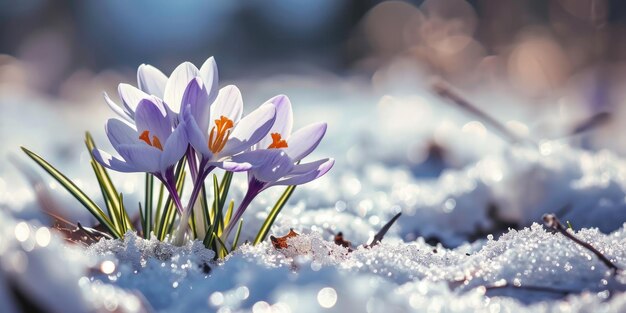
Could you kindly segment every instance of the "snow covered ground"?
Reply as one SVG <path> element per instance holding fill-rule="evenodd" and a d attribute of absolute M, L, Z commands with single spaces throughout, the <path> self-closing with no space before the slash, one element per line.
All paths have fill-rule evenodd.
<path fill-rule="evenodd" d="M 217 265 L 199 241 L 180 248 L 127 235 L 123 241 L 102 241 L 88 248 L 67 244 L 44 225 L 32 188 L 10 162 L 0 164 L 0 223 L 0 302 L 5 312 L 15 312 L 26 299 L 53 312 L 113 311 L 128 312 L 463 312 L 626 312 L 626 274 L 614 274 L 593 254 L 560 234 L 551 233 L 538 223 L 544 213 L 557 213 L 561 220 L 571 222 L 577 236 L 597 248 L 620 267 L 626 269 L 626 161 L 610 151 L 584 151 L 569 139 L 546 140 L 530 126 L 538 117 L 514 108 L 496 115 L 513 130 L 531 137 L 536 144 L 510 145 L 492 132 L 489 126 L 466 115 L 425 92 L 417 96 L 376 96 L 358 83 L 338 81 L 333 87 L 297 80 L 285 85 L 278 80 L 258 87 L 242 86 L 247 109 L 278 92 L 288 93 L 293 102 L 296 128 L 315 121 L 326 120 L 330 129 L 315 156 L 335 156 L 337 164 L 325 178 L 297 189 L 271 231 L 280 237 L 292 228 L 301 235 L 288 240 L 289 248 L 277 250 L 268 241 L 255 247 L 246 245 Z M 90 130 L 104 146 L 103 120 L 111 115 L 98 97 L 83 105 L 52 105 L 50 100 L 26 92 L 9 92 L 0 99 L 1 153 L 22 159 L 17 146 L 25 145 L 49 159 L 96 198 L 98 194 L 82 144 L 83 130 Z M 246 212 L 243 239 L 250 239 L 282 190 L 278 187 L 263 194 Z M 71 218 L 89 224 L 90 217 L 53 182 L 42 185 Z M 140 198 L 142 176 L 114 175 L 130 204 Z M 371 248 L 362 247 L 397 212 L 404 213 L 378 246 Z M 332 242 L 333 233 L 341 232 L 357 248 L 352 252 Z M 239 176 L 229 197 L 241 199 L 243 179 Z M 23 125 L 25 114 L 36 127 Z"/>

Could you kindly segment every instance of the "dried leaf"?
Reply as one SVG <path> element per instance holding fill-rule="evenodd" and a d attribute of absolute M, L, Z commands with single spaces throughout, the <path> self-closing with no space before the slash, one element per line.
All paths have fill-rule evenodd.
<path fill-rule="evenodd" d="M 349 241 L 345 240 L 342 232 L 338 232 L 334 237 L 334 243 L 340 246 L 342 246 L 349 249 L 349 251 L 352 251 L 352 243 Z"/>
<path fill-rule="evenodd" d="M 275 249 L 284 249 L 288 247 L 287 240 L 287 239 L 298 236 L 300 234 L 296 233 L 293 229 L 290 229 L 289 233 L 285 236 L 281 237 L 270 236 L 270 239 Z"/>

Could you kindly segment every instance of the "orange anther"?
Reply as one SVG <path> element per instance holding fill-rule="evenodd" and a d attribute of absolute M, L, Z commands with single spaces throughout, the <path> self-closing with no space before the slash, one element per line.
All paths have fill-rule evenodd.
<path fill-rule="evenodd" d="M 157 148 L 162 151 L 163 151 L 163 148 L 161 143 L 157 136 L 153 136 L 152 146 L 153 146 Z"/>
<path fill-rule="evenodd" d="M 139 139 L 145 142 L 149 145 L 154 147 L 162 151 L 163 149 L 162 145 L 158 137 L 156 136 L 152 136 L 152 143 L 150 140 L 150 134 L 149 130 L 144 130 L 139 137 Z"/>
<path fill-rule="evenodd" d="M 271 134 L 272 140 L 273 142 L 268 146 L 268 150 L 269 149 L 287 148 L 288 146 L 287 142 L 283 139 L 279 133 L 273 133 Z"/>
<path fill-rule="evenodd" d="M 150 141 L 149 132 L 148 130 L 144 130 L 139 137 L 139 139 L 144 141 L 145 142 L 149 145 L 152 145 Z"/>
<path fill-rule="evenodd" d="M 217 126 L 212 127 L 209 138 L 208 145 L 209 149 L 214 153 L 219 153 L 224 147 L 229 137 L 231 130 L 234 126 L 234 122 L 225 116 L 221 116 L 220 119 L 215 119 L 215 125 Z"/>

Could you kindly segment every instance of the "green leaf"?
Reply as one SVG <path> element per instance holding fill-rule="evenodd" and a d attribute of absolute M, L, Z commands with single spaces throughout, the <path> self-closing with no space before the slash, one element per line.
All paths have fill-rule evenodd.
<path fill-rule="evenodd" d="M 122 233 L 122 228 L 119 223 L 119 220 L 116 215 L 112 204 L 110 199 L 108 198 L 105 190 L 103 185 L 99 183 L 98 185 L 100 190 L 107 209 L 108 216 L 111 221 L 116 229 L 117 230 L 121 233 Z M 90 161 L 90 162 L 95 174 L 96 178 L 97 180 L 98 178 L 98 173 L 93 160 Z"/>
<path fill-rule="evenodd" d="M 226 246 L 226 245 L 219 236 L 220 235 L 215 234 L 215 237 L 219 243 L 218 251 L 217 252 L 217 256 L 220 258 L 224 258 L 228 253 Z"/>
<path fill-rule="evenodd" d="M 146 173 L 145 184 L 145 190 L 144 211 L 142 221 L 144 236 L 145 239 L 149 239 L 150 234 L 152 230 L 153 220 L 152 210 L 153 208 L 153 197 L 154 181 L 154 177 L 151 173 Z M 141 204 L 140 206 L 140 213 L 141 211 Z"/>
<path fill-rule="evenodd" d="M 193 235 L 193 238 L 197 238 L 198 236 L 196 224 L 196 215 L 193 210 L 193 207 L 189 208 L 187 208 L 187 210 L 191 210 L 190 215 L 189 225 Z"/>
<path fill-rule="evenodd" d="M 276 218 L 294 191 L 296 186 L 292 185 L 287 187 L 270 212 L 267 217 L 259 231 L 253 243 L 255 245 L 263 241 L 266 237 L 268 233 Z"/>
<path fill-rule="evenodd" d="M 89 154 L 91 157 L 91 161 L 92 167 L 102 191 L 109 213 L 110 218 L 117 229 L 122 235 L 129 227 L 122 217 L 122 201 L 118 197 L 118 193 L 107 171 L 100 163 L 96 161 L 91 152 L 97 148 L 93 139 L 89 132 L 85 132 L 85 144 Z"/>
<path fill-rule="evenodd" d="M 164 188 L 165 188 L 162 182 L 158 180 L 159 186 L 159 191 L 156 209 L 156 211 L 154 215 L 154 219 L 155 219 L 152 227 L 155 233 L 156 234 L 160 233 L 158 225 L 160 225 L 161 213 L 164 196 Z"/>
<path fill-rule="evenodd" d="M 142 237 L 145 239 L 149 239 L 148 236 L 147 234 L 146 236 L 146 223 L 145 225 L 146 220 L 144 216 L 144 213 L 142 207 L 141 202 L 138 202 L 139 212 L 141 224 L 141 229 Z"/>
<path fill-rule="evenodd" d="M 200 198 L 200 203 L 203 213 L 205 235 L 206 237 L 206 231 L 208 231 L 209 225 L 211 225 L 209 208 L 208 207 L 208 202 L 206 194 L 206 189 L 203 181 Z"/>
<path fill-rule="evenodd" d="M 217 181 L 217 177 L 214 173 L 213 178 L 213 186 L 214 198 L 210 213 L 209 215 L 210 221 L 209 220 L 210 225 L 209 229 L 206 234 L 203 243 L 207 249 L 213 246 L 215 237 L 216 237 L 216 232 L 219 228 L 221 217 L 218 210 L 219 202 L 219 189 Z M 214 250 L 217 255 L 217 252 L 214 248 Z"/>
<path fill-rule="evenodd" d="M 228 225 L 231 221 L 233 211 L 234 207 L 234 201 L 231 200 L 227 209 L 226 214 L 224 220 L 224 227 L 227 227 Z"/>
<path fill-rule="evenodd" d="M 123 194 L 121 193 L 120 192 L 119 197 L 121 206 L 120 211 L 121 217 L 124 227 L 125 228 L 124 233 L 129 230 L 134 230 L 134 227 L 131 221 L 127 211 L 125 208 L 123 200 Z"/>
<path fill-rule="evenodd" d="M 234 238 L 233 243 L 231 247 L 231 252 L 235 250 L 237 248 L 238 242 L 242 227 L 243 223 L 243 219 L 240 219 L 238 227 Z"/>
<path fill-rule="evenodd" d="M 54 167 L 38 155 L 24 147 L 20 148 L 34 161 L 47 172 L 86 208 L 103 226 L 107 228 L 113 237 L 120 238 L 121 236 L 112 223 L 99 206 L 69 179 Z"/>
<path fill-rule="evenodd" d="M 221 211 L 226 201 L 226 199 L 232 181 L 233 173 L 234 172 L 226 171 L 223 176 L 219 187 L 219 207 Z"/>
<path fill-rule="evenodd" d="M 220 201 L 221 201 L 220 197 L 219 188 L 217 177 L 214 173 L 213 177 L 214 189 L 214 211 L 215 223 L 217 223 L 216 230 L 216 232 L 219 236 L 224 227 L 224 221 L 222 213 L 222 206 L 220 206 Z"/>

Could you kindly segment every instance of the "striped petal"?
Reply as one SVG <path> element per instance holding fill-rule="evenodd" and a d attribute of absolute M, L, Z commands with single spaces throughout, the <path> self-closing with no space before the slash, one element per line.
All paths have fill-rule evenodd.
<path fill-rule="evenodd" d="M 210 97 L 212 103 L 217 95 L 218 91 L 218 72 L 217 65 L 215 61 L 214 57 L 209 57 L 204 63 L 201 67 L 199 71 L 199 75 L 203 81 L 209 92 Z"/>
<path fill-rule="evenodd" d="M 287 141 L 288 146 L 285 151 L 295 162 L 299 161 L 311 153 L 316 148 L 326 132 L 327 127 L 327 123 L 315 123 L 300 129 L 292 134 Z"/>
<path fill-rule="evenodd" d="M 161 173 L 160 161 L 161 151 L 147 145 L 119 145 L 118 150 L 128 165 L 133 168 L 138 172 L 157 173 Z"/>
<path fill-rule="evenodd" d="M 162 170 L 166 169 L 172 166 L 182 158 L 186 151 L 188 146 L 188 142 L 185 131 L 185 126 L 182 122 L 174 131 L 169 137 L 165 143 L 162 154 L 161 155 L 160 166 Z"/>
<path fill-rule="evenodd" d="M 239 122 L 241 118 L 243 110 L 243 102 L 240 90 L 235 85 L 229 85 L 220 89 L 218 96 L 211 106 L 211 127 L 214 126 L 214 120 L 218 119 L 222 116 L 229 118 L 235 125 Z"/>
<path fill-rule="evenodd" d="M 174 113 L 179 113 L 181 108 L 183 95 L 190 81 L 199 75 L 199 70 L 194 65 L 189 62 L 184 62 L 175 69 L 170 76 L 166 84 L 163 99 L 169 108 Z"/>
<path fill-rule="evenodd" d="M 157 137 L 162 144 L 166 141 L 171 133 L 171 123 L 163 106 L 159 105 L 160 101 L 157 97 L 152 99 L 144 99 L 139 104 L 135 115 L 135 119 L 138 133 L 141 134 L 145 131 L 149 131 L 150 138 Z"/>
<path fill-rule="evenodd" d="M 224 148 L 220 153 L 220 155 L 233 155 L 248 149 L 266 135 L 274 122 L 276 111 L 274 105 L 269 103 L 266 103 L 243 118 L 235 127 L 229 139 Z"/>
<path fill-rule="evenodd" d="M 295 165 L 291 171 L 288 176 L 275 182 L 271 184 L 272 186 L 277 185 L 299 185 L 307 183 L 316 179 L 324 175 L 331 169 L 334 164 L 334 159 L 324 159 L 309 163 Z"/>
<path fill-rule="evenodd" d="M 127 113 L 134 119 L 134 115 L 138 105 L 141 100 L 149 98 L 151 96 L 133 86 L 128 84 L 118 84 L 118 90 L 120 97 L 122 100 Z"/>
<path fill-rule="evenodd" d="M 129 164 L 125 161 L 113 156 L 106 152 L 102 150 L 98 149 L 93 149 L 92 153 L 97 162 L 98 162 L 105 167 L 115 171 L 122 172 L 138 172 L 141 170 L 138 170 Z"/>
<path fill-rule="evenodd" d="M 272 103 L 276 108 L 276 116 L 275 123 L 269 131 L 267 136 L 260 140 L 260 141 L 256 147 L 260 149 L 266 149 L 272 142 L 272 137 L 268 134 L 276 133 L 280 134 L 282 138 L 287 139 L 291 133 L 293 125 L 293 115 L 291 103 L 288 97 L 284 95 L 279 95 L 270 99 L 265 103 Z"/>
<path fill-rule="evenodd" d="M 189 110 L 191 115 L 195 120 L 200 129 L 206 131 L 209 127 L 210 110 L 212 101 L 210 98 L 209 92 L 203 82 L 198 76 L 190 81 L 183 95 L 181 112 L 184 116 L 186 110 Z"/>
<path fill-rule="evenodd" d="M 141 64 L 137 71 L 137 75 L 138 87 L 143 91 L 148 94 L 163 98 L 166 82 L 167 84 L 168 77 L 158 69 L 153 66 L 145 64 Z"/>

